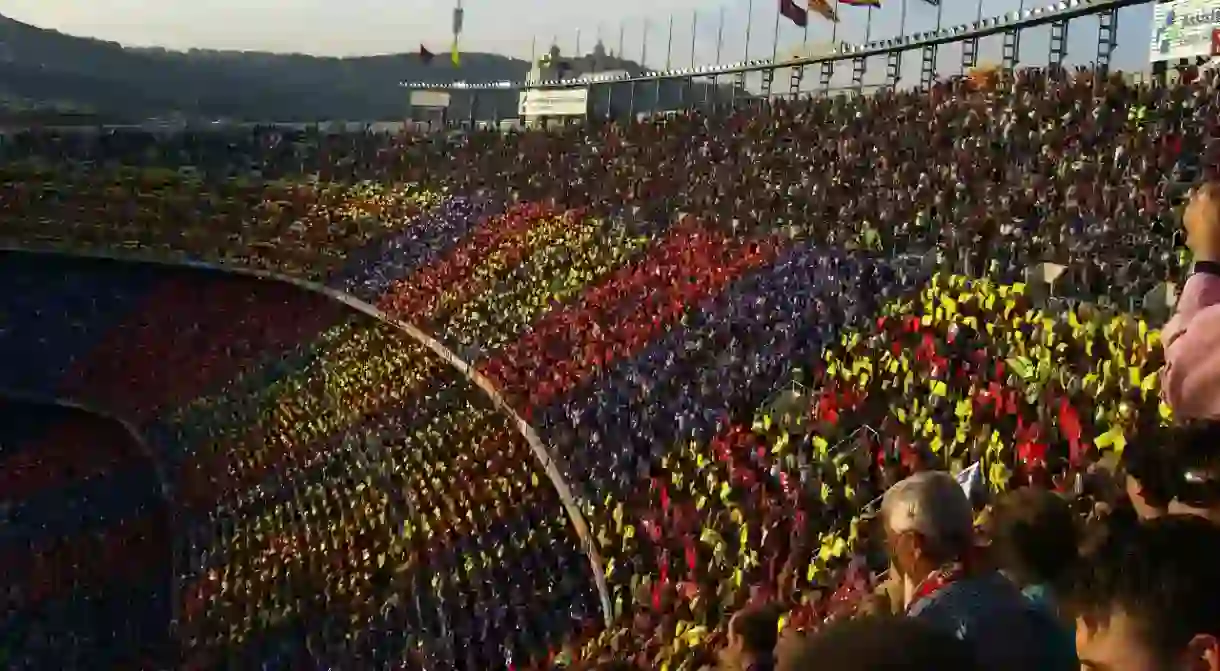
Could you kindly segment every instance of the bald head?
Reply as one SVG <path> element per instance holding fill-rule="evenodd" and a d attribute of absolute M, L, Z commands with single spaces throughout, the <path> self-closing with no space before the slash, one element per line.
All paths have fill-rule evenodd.
<path fill-rule="evenodd" d="M 973 510 L 960 484 L 946 472 L 926 471 L 909 477 L 894 485 L 885 494 L 881 509 L 883 520 L 893 534 L 918 533 L 930 547 L 945 559 L 956 559 L 969 548 L 973 537 Z"/>

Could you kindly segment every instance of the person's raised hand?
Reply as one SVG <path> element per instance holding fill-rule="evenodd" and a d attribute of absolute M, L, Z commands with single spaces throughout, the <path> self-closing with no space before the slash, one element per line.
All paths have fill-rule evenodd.
<path fill-rule="evenodd" d="M 1191 251 L 1195 261 L 1220 261 L 1220 182 L 1209 182 L 1194 190 L 1183 215 L 1183 223 L 1187 236 L 1187 246 Z"/>

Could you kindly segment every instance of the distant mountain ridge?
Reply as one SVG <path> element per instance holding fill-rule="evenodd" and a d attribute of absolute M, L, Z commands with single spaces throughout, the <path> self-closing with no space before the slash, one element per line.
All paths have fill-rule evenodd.
<path fill-rule="evenodd" d="M 426 66 L 415 53 L 337 59 L 305 55 L 192 49 L 184 52 L 158 48 L 126 47 L 113 42 L 74 36 L 32 26 L 0 15 L 0 107 L 5 99 L 46 102 L 135 121 L 157 116 L 176 115 L 198 118 L 225 118 L 294 121 L 333 119 L 403 119 L 407 114 L 407 92 L 397 85 L 403 80 L 432 82 L 522 80 L 530 69 L 527 61 L 486 53 L 463 53 L 461 67 L 456 68 L 441 56 Z"/>

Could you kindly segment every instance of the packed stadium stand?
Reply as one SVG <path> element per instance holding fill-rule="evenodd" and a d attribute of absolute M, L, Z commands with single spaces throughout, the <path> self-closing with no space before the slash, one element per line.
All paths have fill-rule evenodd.
<path fill-rule="evenodd" d="M 210 132 L 157 139 L 121 132 L 96 141 L 44 142 L 33 136 L 6 145 L 0 196 L 0 275 L 10 288 L 0 300 L 0 387 L 82 404 L 134 428 L 46 405 L 2 404 L 5 561 L 27 568 L 3 573 L 9 591 L 50 582 L 51 595 L 23 596 L 4 653 L 17 669 L 75 664 L 201 668 L 555 668 L 617 658 L 640 668 L 695 669 L 714 662 L 733 612 L 764 601 L 782 605 L 785 627 L 804 631 L 852 610 L 871 593 L 884 534 L 870 514 L 889 485 L 929 468 L 964 474 L 981 510 L 1001 491 L 1028 485 L 1059 491 L 1091 510 L 1097 473 L 1122 473 L 1124 454 L 1163 435 L 1173 413 L 1160 399 L 1160 323 L 1140 310 L 1148 293 L 1187 274 L 1174 238 L 1183 182 L 1215 174 L 1219 101 L 1214 73 L 1172 86 L 1136 86 L 1119 76 L 1046 69 L 984 87 L 960 78 L 923 91 L 772 101 L 755 107 L 519 133 L 472 131 L 443 138 L 255 131 L 236 144 Z M 1026 271 L 1048 262 L 1064 266 L 1052 295 Z M 77 641 L 78 622 L 102 619 L 114 629 Z M 121 158 L 123 168 L 80 169 L 99 152 Z M 129 581 L 96 579 L 130 572 L 136 561 L 156 564 Z M 238 166 L 263 177 L 231 177 Z"/>
<path fill-rule="evenodd" d="M 437 618 L 462 640 L 495 640 L 494 656 L 533 649 L 601 614 L 588 564 L 550 484 L 525 441 L 478 388 L 448 362 L 392 325 L 327 296 L 289 283 L 198 268 L 12 252 L 0 264 L 17 289 L 5 305 L 7 346 L 18 364 L 5 372 L 8 386 L 75 399 L 127 419 L 147 438 L 152 458 L 82 450 L 73 424 L 46 419 L 46 446 L 28 445 L 32 467 L 13 461 L 9 528 L 33 549 L 45 540 L 87 544 L 92 519 L 139 522 L 157 501 L 176 515 L 172 535 L 162 519 L 162 571 L 170 571 L 170 546 L 178 549 L 176 576 L 163 575 L 161 598 L 170 585 L 180 592 L 179 632 L 188 644 L 188 664 L 214 664 L 223 659 L 270 659 L 298 653 L 300 631 L 318 631 L 317 654 L 377 655 L 408 648 L 397 636 L 423 637 Z M 365 610 L 338 618 L 335 599 Z M 514 590 L 501 593 L 497 574 L 513 576 Z M 450 657 L 482 652 L 466 645 L 443 652 Z M 457 495 L 447 490 L 454 480 L 470 488 Z M 476 610 L 489 618 L 473 625 L 468 615 Z M 428 599 L 429 589 L 448 594 L 449 600 Z"/>

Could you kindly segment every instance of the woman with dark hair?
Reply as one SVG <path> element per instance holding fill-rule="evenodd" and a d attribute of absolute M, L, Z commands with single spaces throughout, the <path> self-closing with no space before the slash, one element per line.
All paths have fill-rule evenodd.
<path fill-rule="evenodd" d="M 1072 569 L 1077 559 L 1078 535 L 1076 520 L 1068 503 L 1056 493 L 1038 488 L 1024 487 L 1002 494 L 994 504 L 990 515 L 989 534 L 993 558 L 1004 573 L 1021 587 L 1026 594 L 1044 594 L 1055 591 Z"/>
<path fill-rule="evenodd" d="M 1018 585 L 1042 624 L 1047 637 L 1058 651 L 1056 668 L 1074 669 L 1077 665 L 1073 635 L 1060 615 L 1058 594 L 1062 593 L 1066 577 L 1070 575 L 1078 559 L 1079 536 L 1075 518 L 1068 503 L 1056 493 L 1047 490 L 1025 487 L 1003 494 L 994 504 L 990 520 L 991 557 L 1003 573 Z"/>

